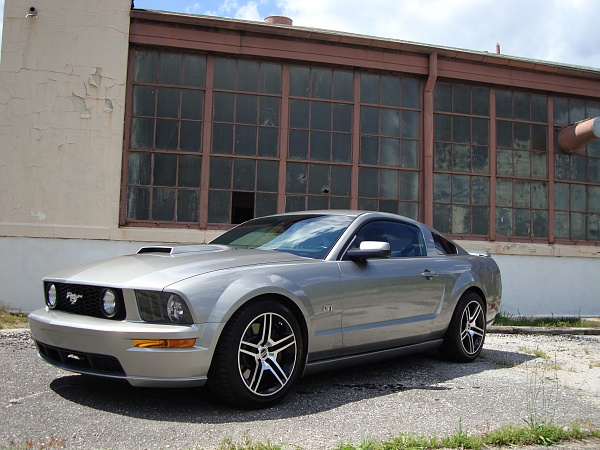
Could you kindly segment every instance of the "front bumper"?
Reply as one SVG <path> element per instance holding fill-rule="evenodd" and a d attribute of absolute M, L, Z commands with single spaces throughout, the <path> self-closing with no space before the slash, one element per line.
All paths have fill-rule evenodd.
<path fill-rule="evenodd" d="M 138 322 L 116 321 L 77 315 L 43 308 L 35 311 L 29 315 L 31 334 L 36 343 L 40 357 L 48 363 L 70 371 L 111 378 L 126 379 L 132 386 L 157 387 L 169 387 L 200 386 L 205 384 L 214 349 L 210 344 L 213 340 L 215 328 L 212 324 L 196 324 L 187 326 Z M 183 349 L 173 348 L 137 348 L 133 346 L 132 339 L 196 339 L 195 346 Z"/>

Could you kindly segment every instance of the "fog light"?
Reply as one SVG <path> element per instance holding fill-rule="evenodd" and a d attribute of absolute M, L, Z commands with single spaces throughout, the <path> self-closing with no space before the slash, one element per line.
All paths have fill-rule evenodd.
<path fill-rule="evenodd" d="M 141 348 L 189 348 L 195 346 L 196 339 L 140 339 L 132 341 L 134 347 Z"/>
<path fill-rule="evenodd" d="M 46 293 L 46 302 L 47 306 L 51 309 L 55 309 L 57 302 L 56 288 L 54 284 L 50 284 L 47 286 Z"/>
<path fill-rule="evenodd" d="M 116 313 L 117 307 L 117 299 L 115 293 L 110 289 L 105 289 L 102 294 L 102 312 L 106 318 L 110 318 L 114 317 Z"/>

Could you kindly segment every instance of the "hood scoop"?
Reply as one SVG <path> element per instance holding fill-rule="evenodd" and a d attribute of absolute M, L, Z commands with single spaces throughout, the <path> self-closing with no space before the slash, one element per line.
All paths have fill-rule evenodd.
<path fill-rule="evenodd" d="M 215 245 L 200 244 L 196 245 L 162 245 L 143 247 L 136 253 L 139 254 L 152 253 L 165 254 L 172 256 L 195 253 L 206 253 L 229 250 L 229 247 L 222 245 Z"/>

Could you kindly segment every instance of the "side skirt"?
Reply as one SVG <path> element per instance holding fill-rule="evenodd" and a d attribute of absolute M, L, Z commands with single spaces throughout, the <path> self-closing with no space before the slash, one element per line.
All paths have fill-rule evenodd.
<path fill-rule="evenodd" d="M 365 364 L 412 354 L 419 353 L 438 348 L 442 345 L 443 339 L 438 339 L 430 341 L 397 348 L 377 351 L 364 354 L 347 355 L 337 358 L 315 361 L 307 363 L 302 376 L 326 371 L 339 369 L 361 364 Z"/>

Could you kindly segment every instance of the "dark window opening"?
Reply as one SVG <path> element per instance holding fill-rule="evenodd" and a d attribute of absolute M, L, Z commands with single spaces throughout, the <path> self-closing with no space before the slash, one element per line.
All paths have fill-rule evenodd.
<path fill-rule="evenodd" d="M 254 218 L 255 193 L 251 192 L 246 192 L 232 191 L 231 214 L 231 224 L 240 224 L 246 221 Z"/>

